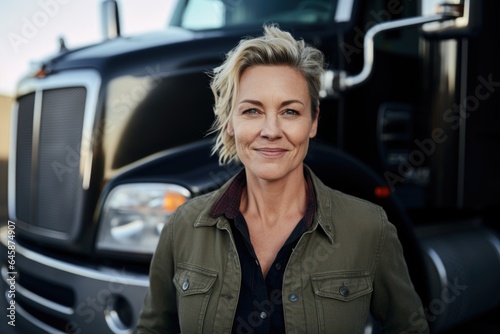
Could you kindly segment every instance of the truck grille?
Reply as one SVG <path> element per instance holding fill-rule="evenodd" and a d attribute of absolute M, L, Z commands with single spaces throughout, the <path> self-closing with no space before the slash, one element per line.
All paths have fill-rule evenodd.
<path fill-rule="evenodd" d="M 17 218 L 23 221 L 30 221 L 31 213 L 31 200 L 30 196 L 31 186 L 32 145 L 33 138 L 33 120 L 34 102 L 35 94 L 33 93 L 20 98 L 19 101 L 17 135 L 17 158 L 16 175 L 17 175 L 15 184 L 17 197 L 16 200 L 16 204 Z"/>
<path fill-rule="evenodd" d="M 61 82 L 60 84 L 40 87 L 35 91 L 22 96 L 18 100 L 17 113 L 13 119 L 18 121 L 15 127 L 14 158 L 11 167 L 13 174 L 9 176 L 12 189 L 11 198 L 15 199 L 9 207 L 11 217 L 17 220 L 24 230 L 30 233 L 60 240 L 73 240 L 82 226 L 82 210 L 84 198 L 84 166 L 82 146 L 89 148 L 89 141 L 85 139 L 93 129 L 87 125 L 92 123 L 95 111 L 91 112 L 92 120 L 86 119 L 86 109 L 89 103 L 89 85 L 85 84 L 68 86 Z"/>
<path fill-rule="evenodd" d="M 79 171 L 79 159 L 86 92 L 85 88 L 70 88 L 48 91 L 44 92 L 42 103 L 42 115 L 40 127 L 38 165 L 37 175 L 35 179 L 37 183 L 37 206 L 35 223 L 48 229 L 67 233 L 77 218 L 75 204 L 80 203 L 82 194 L 81 188 L 82 180 Z"/>

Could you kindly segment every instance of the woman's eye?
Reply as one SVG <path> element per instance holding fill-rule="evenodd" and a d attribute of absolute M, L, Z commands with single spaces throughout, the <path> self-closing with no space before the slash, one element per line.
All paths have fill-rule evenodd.
<path fill-rule="evenodd" d="M 300 114 L 295 110 L 291 109 L 288 109 L 284 110 L 283 114 L 286 115 L 296 115 Z"/>
<path fill-rule="evenodd" d="M 257 114 L 259 111 L 258 110 L 254 108 L 249 108 L 251 109 L 247 109 L 243 111 L 243 114 Z"/>

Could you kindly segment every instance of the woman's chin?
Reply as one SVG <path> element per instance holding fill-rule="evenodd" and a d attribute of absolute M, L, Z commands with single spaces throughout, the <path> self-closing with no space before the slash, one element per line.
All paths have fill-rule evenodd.
<path fill-rule="evenodd" d="M 247 175 L 247 178 L 252 177 L 268 181 L 276 181 L 285 178 L 295 170 L 297 169 L 297 167 L 293 168 L 290 166 L 286 166 L 282 163 L 274 162 L 262 162 L 260 163 L 254 163 L 249 166 L 246 165 L 245 167 Z"/>

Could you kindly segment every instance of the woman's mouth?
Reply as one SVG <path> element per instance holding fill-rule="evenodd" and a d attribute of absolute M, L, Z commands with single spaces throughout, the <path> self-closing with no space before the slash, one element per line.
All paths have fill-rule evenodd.
<path fill-rule="evenodd" d="M 285 153 L 287 150 L 280 148 L 260 148 L 255 150 L 263 156 L 272 158 L 275 157 L 280 157 L 285 154 Z"/>

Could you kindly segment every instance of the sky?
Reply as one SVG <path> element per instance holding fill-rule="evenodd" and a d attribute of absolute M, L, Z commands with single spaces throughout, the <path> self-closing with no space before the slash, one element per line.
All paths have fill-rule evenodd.
<path fill-rule="evenodd" d="M 59 37 L 64 38 L 66 46 L 70 49 L 96 42 L 103 41 L 100 14 L 100 8 L 102 0 L 0 0 L 0 94 L 9 95 L 14 95 L 17 83 L 22 75 L 28 72 L 37 62 L 59 51 Z M 169 17 L 174 0 L 118 0 L 120 14 L 122 35 L 131 35 L 164 28 Z"/>

